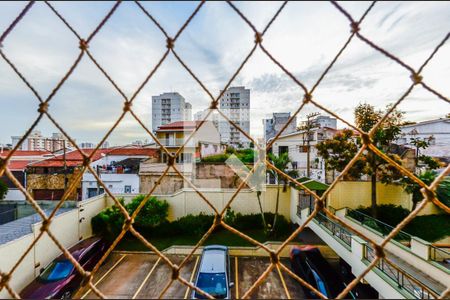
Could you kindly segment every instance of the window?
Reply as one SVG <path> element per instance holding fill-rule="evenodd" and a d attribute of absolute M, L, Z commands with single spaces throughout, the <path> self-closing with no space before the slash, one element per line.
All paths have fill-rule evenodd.
<path fill-rule="evenodd" d="M 131 185 L 125 185 L 124 188 L 124 193 L 131 193 Z"/>
<path fill-rule="evenodd" d="M 287 146 L 279 146 L 278 149 L 278 153 L 279 151 L 278 155 L 280 155 L 284 153 L 288 153 L 289 151 L 289 147 Z"/>
<path fill-rule="evenodd" d="M 306 153 L 308 151 L 308 147 L 306 146 L 299 146 L 299 152 L 302 153 Z"/>
<path fill-rule="evenodd" d="M 298 165 L 297 167 L 297 162 L 295 161 L 292 162 L 292 167 L 293 169 L 297 169 Z"/>
<path fill-rule="evenodd" d="M 227 295 L 227 285 L 226 280 L 225 273 L 200 273 L 198 279 L 197 283 L 197 287 L 203 290 L 215 298 L 225 298 Z M 204 296 L 196 292 L 195 295 L 196 298 L 205 298 Z"/>
<path fill-rule="evenodd" d="M 74 268 L 73 264 L 68 260 L 67 259 L 65 260 L 61 260 L 52 262 L 43 272 L 40 276 L 40 280 L 41 279 L 45 281 L 57 281 L 65 278 L 68 277 Z"/>

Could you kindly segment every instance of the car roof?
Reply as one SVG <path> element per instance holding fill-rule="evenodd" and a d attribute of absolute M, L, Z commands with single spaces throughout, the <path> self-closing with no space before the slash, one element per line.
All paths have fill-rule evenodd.
<path fill-rule="evenodd" d="M 92 237 L 81 241 L 70 248 L 69 251 L 71 254 L 75 259 L 76 260 L 80 260 L 83 255 L 98 243 L 102 240 L 98 237 Z M 65 255 L 61 254 L 57 259 L 58 260 L 67 259 Z"/>
<path fill-rule="evenodd" d="M 212 248 L 214 249 L 205 249 L 203 252 L 201 263 L 199 271 L 202 273 L 224 273 L 226 270 L 226 253 L 227 252 L 222 249 L 216 249 Z"/>

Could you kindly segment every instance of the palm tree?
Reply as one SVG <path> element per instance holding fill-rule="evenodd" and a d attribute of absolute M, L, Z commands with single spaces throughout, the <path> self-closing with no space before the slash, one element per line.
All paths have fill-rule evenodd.
<path fill-rule="evenodd" d="M 282 153 L 281 155 L 277 156 L 269 152 L 268 156 L 270 161 L 277 169 L 290 176 L 296 178 L 298 174 L 297 170 L 292 170 L 294 169 L 289 170 L 288 167 L 291 162 L 291 160 L 288 155 L 288 153 Z M 287 181 L 285 177 L 280 175 L 275 171 L 269 168 L 268 172 L 275 178 L 277 185 L 277 194 L 275 212 L 273 223 L 270 231 L 273 232 L 275 228 L 278 214 L 279 206 L 280 185 L 283 183 L 283 192 L 287 192 Z"/>

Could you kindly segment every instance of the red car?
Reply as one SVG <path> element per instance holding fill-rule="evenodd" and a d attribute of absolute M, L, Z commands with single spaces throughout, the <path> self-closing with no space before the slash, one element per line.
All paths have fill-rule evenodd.
<path fill-rule="evenodd" d="M 30 299 L 70 299 L 75 292 L 80 286 L 83 278 L 78 272 L 70 261 L 62 254 L 52 262 L 45 268 L 41 269 L 41 274 L 20 293 L 21 298 Z M 85 270 L 92 270 L 107 249 L 106 243 L 101 238 L 93 237 L 82 241 L 69 249 L 71 254 L 80 264 Z"/>

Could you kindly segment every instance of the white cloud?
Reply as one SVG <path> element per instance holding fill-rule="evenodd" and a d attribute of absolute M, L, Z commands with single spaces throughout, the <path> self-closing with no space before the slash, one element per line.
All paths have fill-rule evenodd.
<path fill-rule="evenodd" d="M 350 35 L 348 20 L 330 3 L 290 2 L 276 20 L 263 39 L 264 46 L 290 71 L 310 88 Z M 178 39 L 174 49 L 216 97 L 253 46 L 254 35 L 250 28 L 225 2 L 207 2 Z M 365 101 L 380 107 L 396 100 L 410 84 L 409 73 L 381 54 L 355 38 L 314 93 L 314 99 L 351 121 L 353 108 L 357 103 Z M 124 2 L 94 39 L 89 47 L 93 55 L 129 97 L 133 93 L 161 57 L 165 50 L 165 37 L 133 2 Z M 5 41 L 3 50 L 44 97 L 48 95 L 79 53 L 77 39 L 43 2 L 37 2 Z M 363 34 L 416 68 L 420 65 L 450 29 L 450 4 L 443 2 L 382 2 L 376 4 L 361 26 Z M 108 128 L 120 115 L 123 99 L 86 56 L 50 104 L 50 110 L 73 137 L 80 141 L 99 141 Z M 301 104 L 302 90 L 258 49 L 232 84 L 244 84 L 251 89 L 252 112 L 251 133 L 256 136 L 262 134 L 262 118 L 274 111 L 293 111 Z M 146 125 L 150 125 L 151 96 L 167 91 L 178 91 L 193 105 L 193 112 L 206 108 L 210 100 L 207 95 L 173 56 L 169 56 L 133 103 L 133 108 Z M 0 59 L 0 100 L 4 109 L 0 110 L 0 117 L 4 122 L 0 135 L 0 142 L 10 142 L 10 136 L 22 134 L 37 115 L 36 111 L 38 102 L 4 61 Z M 58 2 L 53 4 L 83 37 L 88 36 L 112 6 L 113 2 Z M 146 2 L 142 5 L 173 35 L 197 6 L 199 2 L 172 3 Z M 416 120 L 438 117 L 448 112 L 448 104 L 426 91 L 418 89 L 401 106 L 407 113 L 407 119 Z M 450 95 L 450 46 L 448 42 L 423 72 L 425 81 L 445 95 Z M 244 2 L 236 2 L 237 7 L 254 23 L 258 30 L 262 30 L 281 4 L 277 2 L 266 4 Z M 111 137 L 112 143 L 122 143 L 146 136 L 135 120 L 129 118 Z M 24 3 L 0 3 L 0 31 L 4 30 L 23 7 Z M 357 20 L 371 3 L 365 2 L 343 2 L 342 4 Z M 54 130 L 46 120 L 39 127 L 43 132 Z"/>

